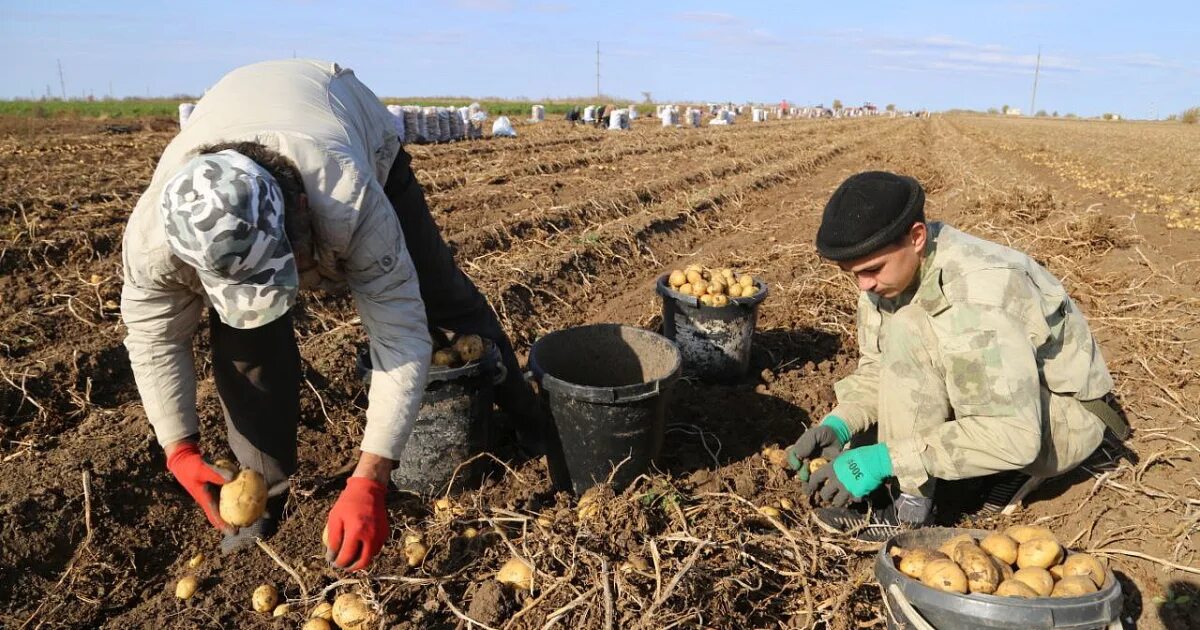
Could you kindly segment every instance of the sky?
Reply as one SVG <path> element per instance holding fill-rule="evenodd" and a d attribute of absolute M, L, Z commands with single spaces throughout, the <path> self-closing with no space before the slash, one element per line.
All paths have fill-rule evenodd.
<path fill-rule="evenodd" d="M 1090 116 L 1112 111 L 1129 118 L 1163 117 L 1200 104 L 1200 2 L 908 1 L 901 2 L 701 1 L 427 0 L 423 1 L 281 0 L 126 1 L 0 0 L 0 98 L 34 98 L 51 95 L 107 97 L 197 95 L 231 69 L 256 61 L 297 56 L 332 60 L 350 68 L 381 97 L 454 96 L 547 99 L 596 95 L 596 42 L 600 48 L 600 90 L 616 98 L 641 100 L 646 91 L 657 101 L 790 102 L 800 104 L 895 104 L 900 109 L 1030 108 L 1039 47 L 1042 53 L 1035 109 Z"/>

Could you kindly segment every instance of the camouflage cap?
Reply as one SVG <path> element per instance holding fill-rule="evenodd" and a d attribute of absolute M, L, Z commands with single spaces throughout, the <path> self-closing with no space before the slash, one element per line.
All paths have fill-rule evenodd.
<path fill-rule="evenodd" d="M 299 284 L 298 274 L 291 247 L 284 228 L 284 206 L 282 192 L 274 178 L 254 161 L 232 150 L 197 156 L 187 163 L 164 187 L 161 209 L 170 247 L 174 254 L 196 269 L 209 300 L 223 322 L 237 329 L 252 329 L 268 324 L 285 314 L 294 304 Z"/>

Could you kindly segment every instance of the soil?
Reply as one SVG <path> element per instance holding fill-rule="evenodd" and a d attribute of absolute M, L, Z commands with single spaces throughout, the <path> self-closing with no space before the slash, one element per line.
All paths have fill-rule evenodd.
<path fill-rule="evenodd" d="M 1200 614 L 1200 387 L 1197 380 L 1199 234 L 1191 228 L 1200 181 L 1200 130 L 1182 125 L 937 117 L 929 119 L 782 121 L 699 129 L 664 129 L 641 118 L 630 132 L 612 133 L 555 121 L 518 127 L 519 137 L 409 148 L 437 219 L 459 262 L 489 297 L 523 356 L 537 337 L 568 326 L 609 321 L 657 329 L 662 313 L 653 282 L 664 270 L 694 262 L 746 271 L 767 282 L 748 376 L 728 386 L 682 380 L 671 397 L 666 445 L 656 469 L 619 495 L 601 491 L 585 511 L 573 497 L 553 491 L 543 459 L 523 460 L 506 451 L 481 487 L 450 493 L 451 511 L 436 511 L 430 498 L 395 492 L 388 496 L 392 538 L 368 571 L 350 576 L 325 564 L 319 535 L 361 438 L 366 396 L 353 359 L 365 338 L 349 298 L 305 294 L 295 317 L 306 379 L 301 401 L 300 460 L 281 530 L 266 543 L 280 561 L 259 549 L 221 558 L 218 536 L 168 473 L 142 410 L 122 342 L 120 238 L 126 221 L 175 125 L 157 118 L 118 126 L 101 121 L 0 118 L 0 604 L 0 625 L 7 627 L 297 627 L 316 602 L 353 588 L 381 612 L 384 628 L 540 628 L 553 618 L 570 627 L 885 627 L 870 553 L 814 528 L 799 482 L 761 457 L 763 447 L 786 445 L 834 405 L 832 385 L 855 367 L 854 284 L 816 254 L 812 242 L 825 199 L 843 178 L 862 169 L 890 169 L 913 175 L 927 185 L 929 217 L 1029 252 L 1063 280 L 1095 329 L 1135 434 L 1122 445 L 1109 440 L 1081 468 L 1046 484 L 1011 518 L 941 520 L 992 528 L 1019 522 L 1045 523 L 1074 547 L 1102 555 L 1122 582 L 1126 628 L 1195 628 Z M 229 456 L 202 331 L 195 343 L 203 449 L 213 459 Z M 496 569 L 515 553 L 537 568 L 533 592 L 517 594 L 493 581 Z M 282 621 L 252 612 L 249 593 L 260 583 L 275 584 L 296 609 Z M 401 543 L 407 533 L 421 533 L 431 550 L 423 565 L 408 568 Z M 173 598 L 174 583 L 188 573 L 201 579 L 200 591 L 186 603 Z M 757 513 L 766 504 L 782 508 L 778 520 Z M 208 558 L 195 570 L 185 565 L 199 551 Z"/>

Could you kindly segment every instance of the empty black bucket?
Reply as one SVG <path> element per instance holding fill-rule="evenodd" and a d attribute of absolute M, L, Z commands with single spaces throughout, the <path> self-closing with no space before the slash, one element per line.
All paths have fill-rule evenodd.
<path fill-rule="evenodd" d="M 888 541 L 877 554 L 875 574 L 887 597 L 888 629 L 926 628 L 963 630 L 1004 629 L 1037 630 L 1046 629 L 1093 629 L 1120 628 L 1119 614 L 1122 606 L 1121 586 L 1109 569 L 1105 585 L 1099 592 L 1072 598 L 1022 598 L 977 594 L 962 595 L 935 590 L 898 572 L 889 550 L 897 546 L 905 549 L 922 547 L 935 549 L 954 536 L 966 533 L 978 540 L 991 533 L 983 530 L 950 528 L 922 528 L 896 535 Z"/>
<path fill-rule="evenodd" d="M 499 352 L 492 342 L 484 339 L 485 353 L 482 359 L 460 367 L 430 366 L 426 387 L 413 429 L 391 478 L 397 488 L 428 495 L 443 492 L 458 466 L 476 454 L 492 450 L 495 437 L 491 421 L 494 398 L 494 384 L 503 380 L 504 374 Z M 455 479 L 455 486 L 475 484 L 486 468 L 486 462 L 478 461 L 460 471 Z M 369 384 L 372 365 L 368 349 L 364 348 L 358 355 L 358 369 L 360 374 Z"/>
<path fill-rule="evenodd" d="M 616 324 L 596 324 L 556 331 L 536 340 L 530 353 L 529 366 L 547 404 L 562 449 L 551 443 L 548 455 L 557 486 L 580 493 L 611 478 L 614 488 L 619 491 L 648 469 L 662 447 L 668 394 L 679 376 L 681 361 L 679 351 L 669 340 L 653 332 Z"/>
<path fill-rule="evenodd" d="M 750 360 L 753 334 L 756 327 L 758 307 L 767 296 L 768 286 L 758 281 L 756 294 L 746 298 L 730 298 L 728 305 L 718 307 L 702 305 L 697 297 L 680 293 L 672 289 L 668 283 L 669 276 L 665 274 L 657 280 L 656 289 L 663 301 L 663 334 L 678 345 L 682 356 L 684 373 L 708 381 L 725 382 L 737 380 L 747 372 Z"/>

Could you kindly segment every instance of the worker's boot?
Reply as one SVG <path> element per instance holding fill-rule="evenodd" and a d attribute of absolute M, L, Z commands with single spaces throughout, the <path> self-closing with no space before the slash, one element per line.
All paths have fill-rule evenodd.
<path fill-rule="evenodd" d="M 984 504 L 976 514 L 991 515 L 998 514 L 1009 515 L 1016 511 L 1022 504 L 1027 495 L 1040 486 L 1043 478 L 1029 475 L 1020 471 L 1008 471 L 993 475 L 988 480 L 987 493 Z"/>
<path fill-rule="evenodd" d="M 882 543 L 903 530 L 913 529 L 930 525 L 933 521 L 934 512 L 932 498 L 922 497 L 901 493 L 890 504 L 880 509 L 875 510 L 857 505 L 853 507 L 824 507 L 815 509 L 812 514 L 814 522 L 824 530 L 838 535 L 849 536 L 866 543 Z"/>

